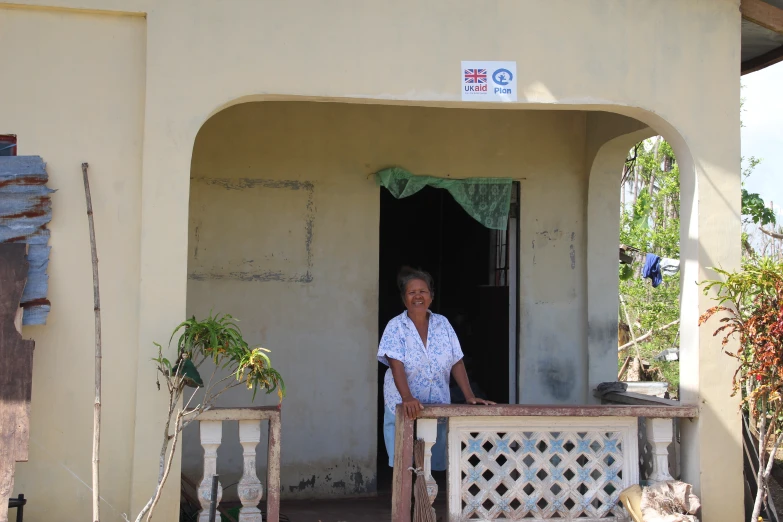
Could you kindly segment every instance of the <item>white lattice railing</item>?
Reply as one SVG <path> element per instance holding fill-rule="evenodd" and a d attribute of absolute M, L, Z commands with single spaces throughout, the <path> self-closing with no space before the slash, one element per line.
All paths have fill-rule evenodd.
<path fill-rule="evenodd" d="M 201 444 L 204 449 L 204 475 L 198 487 L 198 500 L 202 507 L 199 513 L 199 522 L 209 522 L 209 508 L 212 498 L 212 480 L 217 468 L 217 451 L 222 442 L 223 421 L 239 421 L 239 441 L 243 448 L 243 474 L 238 485 L 238 495 L 242 505 L 239 515 L 239 522 L 262 522 L 262 514 L 258 506 L 264 495 L 264 486 L 259 479 L 256 472 L 256 448 L 261 440 L 261 421 L 268 421 L 268 440 L 266 518 L 267 522 L 279 522 L 280 481 L 280 445 L 281 423 L 280 409 L 274 407 L 258 407 L 254 408 L 215 408 L 200 414 L 198 418 Z M 218 481 L 217 500 L 218 506 L 222 497 L 222 487 Z"/>
<path fill-rule="evenodd" d="M 583 518 L 589 521 L 603 521 L 622 516 L 622 510 L 617 504 L 619 493 L 638 481 L 637 444 L 637 422 L 635 418 L 611 417 L 590 418 L 578 417 L 507 417 L 503 418 L 464 417 L 449 419 L 449 486 L 459 484 L 459 489 L 449 495 L 449 511 L 452 519 L 460 520 L 531 519 L 537 520 Z"/>
<path fill-rule="evenodd" d="M 416 421 L 416 437 L 425 441 L 425 460 L 422 477 L 430 491 L 438 492 L 429 470 L 428 460 L 435 438 L 437 417 L 449 417 L 448 452 L 448 505 L 450 521 L 537 520 L 576 519 L 594 522 L 625 520 L 626 514 L 618 502 L 620 493 L 629 486 L 640 483 L 638 417 L 646 417 L 645 425 L 650 481 L 670 479 L 668 446 L 672 443 L 672 417 L 695 417 L 696 407 L 632 406 L 544 407 L 511 405 L 486 407 L 485 406 L 427 406 L 423 418 Z M 412 447 L 414 423 L 398 415 L 393 505 L 393 522 L 410 521 L 410 472 L 399 473 L 410 468 L 408 443 Z"/>

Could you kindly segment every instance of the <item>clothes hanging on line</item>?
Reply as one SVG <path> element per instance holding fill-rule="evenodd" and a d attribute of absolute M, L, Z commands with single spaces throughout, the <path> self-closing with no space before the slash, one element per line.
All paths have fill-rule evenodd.
<path fill-rule="evenodd" d="M 651 279 L 654 288 L 660 285 L 662 281 L 662 276 L 660 264 L 661 258 L 655 254 L 647 253 L 642 271 L 642 277 Z"/>
<path fill-rule="evenodd" d="M 680 268 L 680 261 L 676 259 L 661 258 L 660 264 L 660 268 L 663 275 L 668 276 L 674 275 L 678 273 Z"/>
<path fill-rule="evenodd" d="M 642 262 L 643 266 L 641 273 L 642 278 L 648 278 L 652 280 L 652 286 L 656 287 L 660 285 L 663 276 L 674 276 L 680 271 L 680 260 L 676 259 L 661 257 L 655 254 L 645 252 L 636 248 L 621 243 L 620 248 L 621 258 L 620 262 L 624 265 L 620 275 L 620 280 L 627 280 L 631 278 L 634 273 L 630 269 L 630 263 L 639 260 L 644 257 Z M 623 255 L 630 261 L 623 261 Z"/>

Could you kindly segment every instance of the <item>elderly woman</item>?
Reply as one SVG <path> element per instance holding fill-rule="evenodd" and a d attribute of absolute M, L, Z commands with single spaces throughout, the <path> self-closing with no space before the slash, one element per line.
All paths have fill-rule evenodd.
<path fill-rule="evenodd" d="M 398 276 L 398 284 L 406 311 L 395 317 L 387 325 L 379 345 L 378 359 L 390 368 L 386 373 L 384 384 L 384 399 L 385 407 L 383 432 L 390 464 L 393 468 L 395 440 L 395 409 L 398 404 L 402 404 L 406 416 L 413 419 L 424 409 L 424 404 L 450 404 L 449 378 L 452 373 L 468 404 L 495 404 L 490 401 L 476 398 L 471 389 L 463 361 L 463 354 L 455 332 L 447 319 L 428 310 L 434 298 L 432 277 L 426 272 L 405 267 Z M 445 439 L 445 421 L 439 419 L 437 441 L 433 447 L 432 469 L 438 471 L 446 470 Z"/>

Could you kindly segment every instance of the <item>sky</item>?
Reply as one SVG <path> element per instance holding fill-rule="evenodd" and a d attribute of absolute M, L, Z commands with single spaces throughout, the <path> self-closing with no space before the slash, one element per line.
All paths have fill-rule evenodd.
<path fill-rule="evenodd" d="M 767 68 L 741 77 L 742 95 L 745 100 L 741 117 L 744 126 L 741 133 L 742 143 L 742 156 L 747 157 L 754 156 L 762 160 L 746 183 L 746 188 L 751 192 L 758 192 L 766 203 L 774 202 L 779 225 L 783 216 L 783 61 Z"/>

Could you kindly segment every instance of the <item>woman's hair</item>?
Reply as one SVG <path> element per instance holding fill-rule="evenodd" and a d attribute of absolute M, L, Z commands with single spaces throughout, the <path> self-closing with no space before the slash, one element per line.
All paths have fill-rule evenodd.
<path fill-rule="evenodd" d="M 427 285 L 431 295 L 433 298 L 435 294 L 434 289 L 434 282 L 432 277 L 428 272 L 407 266 L 403 266 L 398 273 L 397 280 L 399 290 L 404 302 L 406 288 L 408 283 L 413 280 L 423 280 Z"/>

